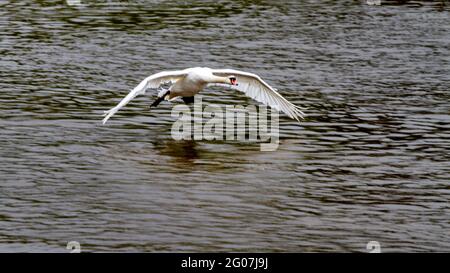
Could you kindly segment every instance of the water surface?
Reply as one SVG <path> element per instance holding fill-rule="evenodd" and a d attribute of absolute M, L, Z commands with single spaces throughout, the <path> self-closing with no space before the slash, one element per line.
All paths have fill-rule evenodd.
<path fill-rule="evenodd" d="M 413 4 L 397 5 L 392 0 L 380 6 L 369 6 L 363 1 L 148 1 L 82 1 L 83 6 L 69 6 L 62 1 L 26 1 L 0 1 L 0 251 L 39 251 L 64 252 L 68 241 L 79 241 L 83 251 L 164 251 L 258 251 L 365 252 L 367 241 L 380 241 L 382 251 L 448 251 L 450 247 L 450 118 L 449 67 L 450 34 L 448 1 L 417 1 Z M 173 106 L 166 102 L 150 112 L 148 107 L 155 97 L 155 91 L 137 98 L 114 116 L 106 126 L 101 125 L 102 112 L 112 107 L 146 76 L 165 69 L 180 69 L 193 66 L 228 67 L 258 73 L 291 101 L 306 108 L 307 117 L 301 124 L 280 115 L 280 146 L 275 152 L 261 152 L 257 143 L 233 141 L 174 141 L 170 133 L 174 119 L 170 114 Z M 241 94 L 213 88 L 203 91 L 203 101 L 222 105 L 257 104 Z"/>

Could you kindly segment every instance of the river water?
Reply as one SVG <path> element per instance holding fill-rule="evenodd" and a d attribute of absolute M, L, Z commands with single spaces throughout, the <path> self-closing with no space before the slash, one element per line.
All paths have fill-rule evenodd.
<path fill-rule="evenodd" d="M 81 0 L 81 5 L 69 5 L 63 1 L 2 1 L 0 8 L 0 251 L 65 252 L 68 241 L 78 241 L 85 252 L 261 251 L 266 252 L 365 252 L 368 241 L 379 241 L 382 252 L 433 251 L 450 251 L 450 89 L 450 3 L 446 1 L 418 1 L 407 4 L 382 1 L 382 5 L 368 5 L 363 1 L 93 1 Z M 280 145 L 276 151 L 262 152 L 258 143 L 245 141 L 174 140 L 171 135 L 173 103 L 165 102 L 150 112 L 148 107 L 155 98 L 156 90 L 134 100 L 102 126 L 102 112 L 112 107 L 145 77 L 162 70 L 180 69 L 194 66 L 240 69 L 258 74 L 294 104 L 304 107 L 307 117 L 300 123 L 279 114 Z M 224 105 L 252 105 L 257 103 L 240 93 L 208 87 L 203 93 L 203 102 Z"/>

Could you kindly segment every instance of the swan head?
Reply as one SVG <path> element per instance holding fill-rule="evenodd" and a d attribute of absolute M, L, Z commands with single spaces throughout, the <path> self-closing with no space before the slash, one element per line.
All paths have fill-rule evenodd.
<path fill-rule="evenodd" d="M 235 76 L 229 76 L 228 79 L 230 84 L 233 85 L 238 85 L 237 82 L 237 80 Z"/>

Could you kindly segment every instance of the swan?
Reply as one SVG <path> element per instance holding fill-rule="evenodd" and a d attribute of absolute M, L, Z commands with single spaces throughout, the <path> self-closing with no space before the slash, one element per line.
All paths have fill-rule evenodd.
<path fill-rule="evenodd" d="M 205 67 L 196 67 L 182 70 L 172 71 L 165 71 L 154 74 L 146 78 L 115 106 L 109 110 L 104 112 L 103 124 L 121 108 L 138 95 L 145 93 L 146 89 L 151 88 L 157 88 L 166 83 L 172 84 L 168 90 L 163 90 L 159 93 L 156 101 L 151 104 L 151 108 L 157 106 L 161 101 L 166 100 L 171 101 L 181 96 L 185 103 L 192 103 L 195 95 L 208 86 L 227 86 L 237 90 L 243 92 L 248 96 L 257 101 L 283 112 L 293 119 L 298 120 L 304 116 L 301 108 L 293 104 L 280 95 L 277 91 L 260 78 L 258 75 L 233 69 L 213 69 Z"/>

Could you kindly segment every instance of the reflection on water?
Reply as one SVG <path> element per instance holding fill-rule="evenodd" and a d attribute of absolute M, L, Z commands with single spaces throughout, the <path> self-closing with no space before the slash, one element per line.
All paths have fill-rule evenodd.
<path fill-rule="evenodd" d="M 82 1 L 82 6 L 69 6 L 60 1 L 30 1 L 1 1 L 0 6 L 0 91 L 0 195 L 0 251 L 66 251 L 67 241 L 80 241 L 83 251 L 365 251 L 367 241 L 380 241 L 382 251 L 447 251 L 450 246 L 449 228 L 450 128 L 448 1 L 382 1 L 382 6 L 368 6 L 363 0 L 338 3 L 309 1 Z M 292 102 L 306 108 L 307 118 L 300 124 L 280 115 L 280 146 L 276 152 L 261 152 L 258 143 L 231 141 L 176 141 L 171 138 L 172 105 L 166 102 L 150 111 L 148 107 L 156 94 L 152 92 L 137 98 L 114 116 L 106 126 L 101 126 L 102 112 L 113 106 L 147 75 L 166 69 L 180 69 L 193 66 L 230 67 L 258 73 Z M 223 105 L 256 103 L 241 94 L 216 88 L 203 91 L 203 102 Z"/>
<path fill-rule="evenodd" d="M 172 159 L 174 163 L 185 164 L 193 164 L 194 160 L 200 159 L 199 153 L 196 146 L 197 146 L 196 141 L 192 140 L 182 140 L 178 141 L 172 140 L 168 140 L 161 143 L 155 143 L 155 147 L 161 155 L 168 156 Z"/>

